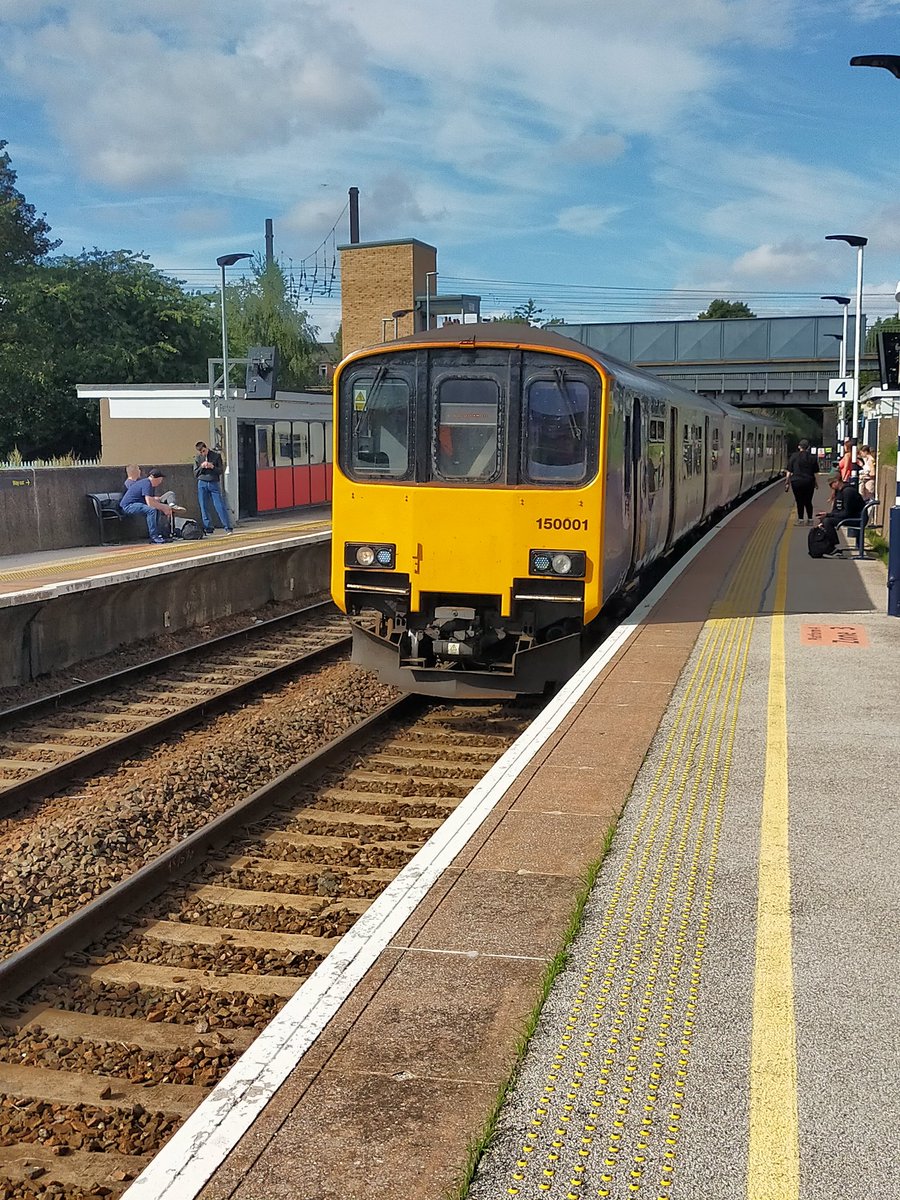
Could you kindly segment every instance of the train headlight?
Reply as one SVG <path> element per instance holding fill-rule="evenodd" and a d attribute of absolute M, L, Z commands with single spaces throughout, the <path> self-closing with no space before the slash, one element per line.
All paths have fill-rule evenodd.
<path fill-rule="evenodd" d="M 530 550 L 529 555 L 529 574 L 533 575 L 554 576 L 566 576 L 574 578 L 584 578 L 586 571 L 586 553 L 581 551 Z"/>
<path fill-rule="evenodd" d="M 345 543 L 344 554 L 344 563 L 346 567 L 379 568 L 387 570 L 394 570 L 396 561 L 396 546 L 392 544 L 364 543 Z"/>

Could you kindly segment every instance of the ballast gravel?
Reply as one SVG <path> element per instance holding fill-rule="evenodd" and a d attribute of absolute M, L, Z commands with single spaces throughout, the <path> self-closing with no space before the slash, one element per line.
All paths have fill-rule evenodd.
<path fill-rule="evenodd" d="M 321 668 L 246 703 L 239 711 L 224 714 L 164 745 L 147 750 L 83 784 L 60 793 L 33 810 L 25 810 L 0 821 L 0 958 L 6 957 L 152 859 L 396 697 L 397 693 L 348 663 Z"/>

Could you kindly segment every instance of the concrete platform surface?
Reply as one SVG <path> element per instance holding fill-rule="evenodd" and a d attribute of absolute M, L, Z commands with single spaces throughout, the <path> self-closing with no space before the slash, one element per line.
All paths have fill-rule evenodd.
<path fill-rule="evenodd" d="M 466 1155 L 496 1116 L 491 1143 L 469 1190 L 472 1200 L 580 1196 L 876 1200 L 896 1195 L 891 1145 L 898 1144 L 897 1106 L 889 1082 L 897 1055 L 896 916 L 900 893 L 892 852 L 897 843 L 896 695 L 900 694 L 900 623 L 885 617 L 885 570 L 876 560 L 810 560 L 781 489 L 775 487 L 736 512 L 579 674 L 377 902 L 128 1192 L 129 1199 L 204 1200 L 431 1200 L 464 1194 Z M 557 958 L 586 874 L 595 871 L 615 830 L 565 963 Z M 521 1038 L 555 976 L 524 1057 Z M 519 1075 L 498 1111 L 497 1102 L 515 1070 Z"/>
<path fill-rule="evenodd" d="M 0 556 L 0 607 L 29 600 L 61 594 L 69 583 L 128 573 L 133 579 L 148 568 L 172 565 L 174 569 L 182 569 L 186 563 L 227 552 L 245 552 L 259 546 L 270 546 L 280 540 L 316 532 L 330 531 L 330 505 L 241 521 L 230 536 L 218 528 L 212 535 L 196 541 L 174 540 L 164 545 L 152 545 L 147 541 Z"/>

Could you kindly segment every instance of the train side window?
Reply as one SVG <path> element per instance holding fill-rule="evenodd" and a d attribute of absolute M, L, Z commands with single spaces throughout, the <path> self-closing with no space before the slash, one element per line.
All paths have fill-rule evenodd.
<path fill-rule="evenodd" d="M 293 456 L 293 465 L 298 466 L 306 466 L 309 461 L 309 423 L 293 421 L 292 426 Z"/>
<path fill-rule="evenodd" d="M 701 426 L 692 426 L 693 457 L 694 467 L 694 471 L 698 474 L 702 472 L 702 443 L 703 431 Z"/>
<path fill-rule="evenodd" d="M 525 478 L 530 482 L 558 482 L 579 483 L 585 478 L 588 464 L 588 440 L 587 436 L 590 390 L 585 381 L 566 377 L 561 371 L 559 378 L 533 380 L 527 385 L 525 397 Z"/>
<path fill-rule="evenodd" d="M 683 444 L 682 457 L 685 474 L 689 476 L 693 474 L 693 458 L 690 428 L 686 423 L 683 428 Z"/>
<path fill-rule="evenodd" d="M 404 377 L 388 374 L 384 366 L 364 374 L 360 373 L 341 383 L 341 411 L 343 424 L 341 460 L 349 475 L 356 477 L 402 478 L 408 475 L 411 403 L 410 385 Z M 324 460 L 324 446 L 316 461 Z"/>
<path fill-rule="evenodd" d="M 710 460 L 710 471 L 717 471 L 719 463 L 720 443 L 720 431 L 718 426 L 713 426 L 711 437 Z"/>
<path fill-rule="evenodd" d="M 434 473 L 444 479 L 489 480 L 497 475 L 500 468 L 498 427 L 500 408 L 500 387 L 495 379 L 457 379 L 447 378 L 438 383 L 435 409 L 436 427 L 433 451 Z"/>
<path fill-rule="evenodd" d="M 730 464 L 733 466 L 739 465 L 741 460 L 741 430 L 731 430 Z"/>
<path fill-rule="evenodd" d="M 323 424 L 320 422 L 309 422 L 309 448 L 310 452 L 309 459 L 311 465 L 319 465 L 325 461 L 325 433 Z"/>

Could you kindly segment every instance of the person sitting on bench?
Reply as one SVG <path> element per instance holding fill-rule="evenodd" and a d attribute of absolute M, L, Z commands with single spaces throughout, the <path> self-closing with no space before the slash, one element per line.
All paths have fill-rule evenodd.
<path fill-rule="evenodd" d="M 829 482 L 832 495 L 831 508 L 829 512 L 816 513 L 820 525 L 827 533 L 831 547 L 828 553 L 833 553 L 837 550 L 839 543 L 837 527 L 845 522 L 856 520 L 862 515 L 864 500 L 856 487 L 838 477 Z"/>
<path fill-rule="evenodd" d="M 127 515 L 143 515 L 147 522 L 150 543 L 162 544 L 170 539 L 163 535 L 163 529 L 170 527 L 173 510 L 171 506 L 163 503 L 154 493 L 156 488 L 162 484 L 164 477 L 162 470 L 155 468 L 148 472 L 148 478 L 134 480 L 124 494 L 119 504 L 121 512 Z M 167 518 L 164 526 L 163 518 Z"/>

